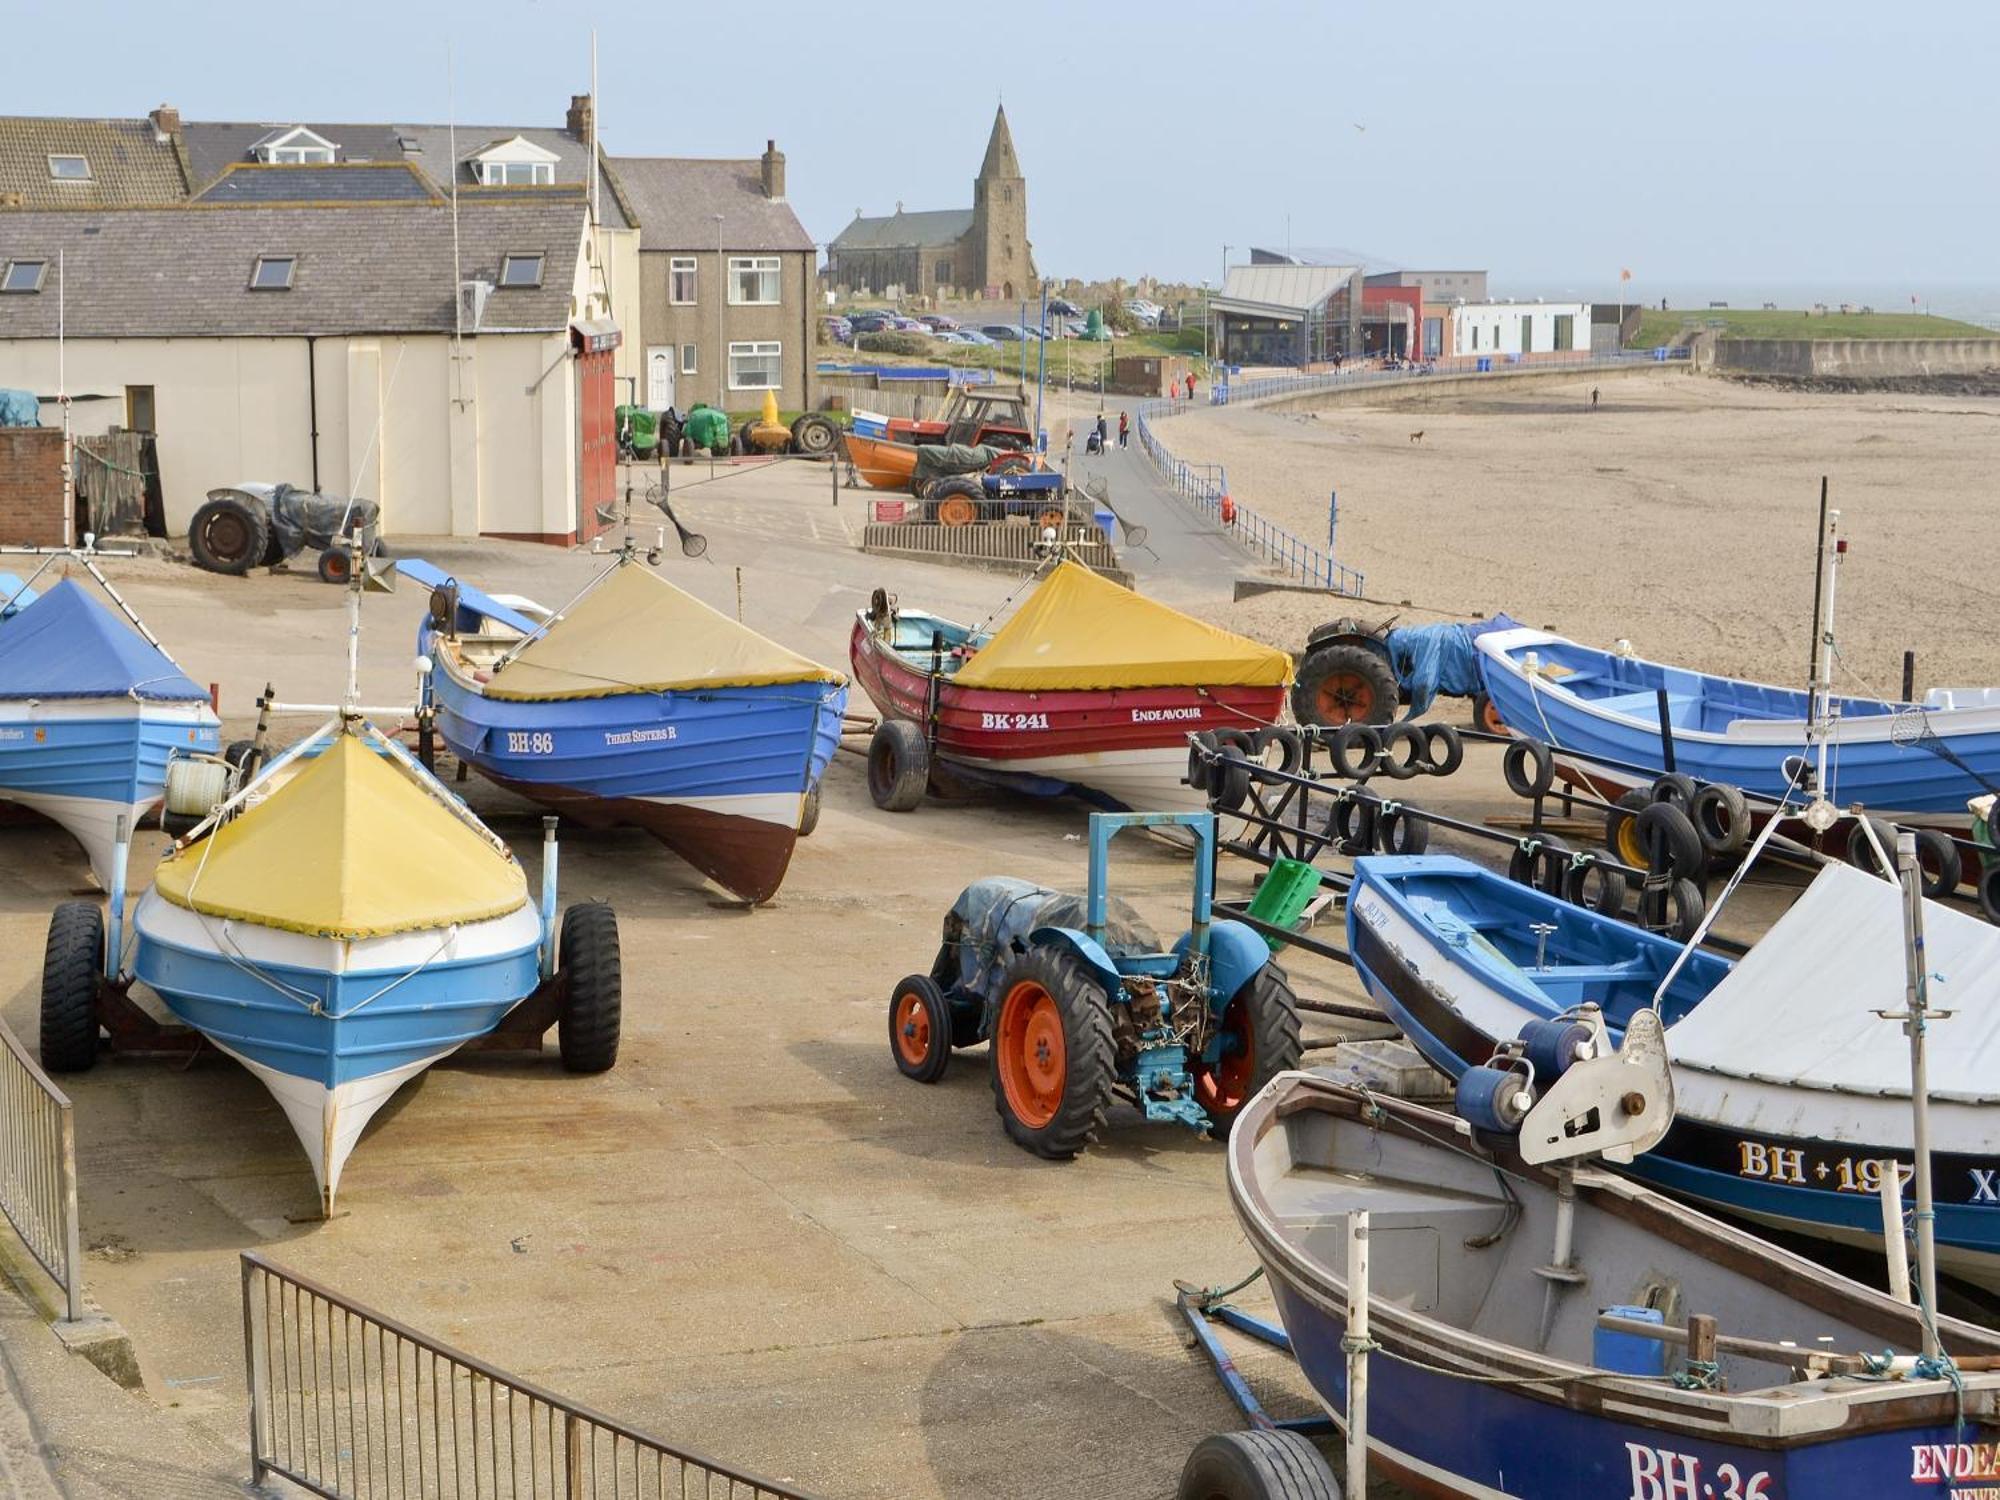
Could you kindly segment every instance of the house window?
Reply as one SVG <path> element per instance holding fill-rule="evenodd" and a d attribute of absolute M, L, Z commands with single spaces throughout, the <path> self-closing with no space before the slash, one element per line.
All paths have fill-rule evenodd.
<path fill-rule="evenodd" d="M 329 148 L 297 146 L 293 147 L 274 147 L 268 153 L 268 160 L 274 164 L 333 164 L 335 155 Z"/>
<path fill-rule="evenodd" d="M 485 161 L 478 164 L 482 183 L 490 186 L 511 185 L 552 185 L 554 181 L 553 163 Z"/>
<path fill-rule="evenodd" d="M 693 343 L 685 343 L 680 346 L 680 373 L 687 375 L 697 374 L 697 346 Z"/>
<path fill-rule="evenodd" d="M 82 155 L 52 155 L 47 158 L 50 177 L 57 181 L 89 181 L 92 175 L 87 158 Z"/>
<path fill-rule="evenodd" d="M 776 341 L 762 342 L 731 342 L 728 349 L 730 389 L 753 390 L 776 389 L 781 385 L 781 344 Z"/>
<path fill-rule="evenodd" d="M 729 301 L 731 305 L 775 305 L 780 301 L 779 278 L 779 258 L 775 256 L 737 258 L 729 259 L 730 287 Z"/>
<path fill-rule="evenodd" d="M 669 303 L 680 305 L 690 305 L 696 302 L 696 260 L 692 257 L 673 257 L 670 264 Z"/>
<path fill-rule="evenodd" d="M 503 288 L 534 288 L 541 286 L 543 271 L 543 256 L 539 252 L 504 255 L 499 285 Z"/>
<path fill-rule="evenodd" d="M 46 268 L 46 262 L 41 260 L 16 260 L 5 263 L 4 276 L 0 276 L 0 293 L 34 293 L 40 291 Z"/>
<path fill-rule="evenodd" d="M 947 260 L 937 262 L 934 280 L 936 285 L 943 286 L 952 286 L 952 263 Z"/>
<path fill-rule="evenodd" d="M 295 258 L 290 256 L 264 256 L 258 258 L 254 266 L 250 290 L 292 290 Z"/>

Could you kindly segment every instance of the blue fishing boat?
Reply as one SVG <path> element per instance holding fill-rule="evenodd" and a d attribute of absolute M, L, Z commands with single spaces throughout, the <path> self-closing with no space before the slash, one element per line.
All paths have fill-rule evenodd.
<path fill-rule="evenodd" d="M 35 597 L 15 580 L 0 581 L 7 610 L 0 617 L 0 801 L 15 802 L 49 818 L 76 836 L 102 885 L 114 880 L 113 858 L 116 824 L 122 816 L 131 827 L 162 799 L 172 756 L 216 753 L 221 726 L 205 692 L 165 655 L 71 578 Z"/>
<path fill-rule="evenodd" d="M 2000 1335 L 1939 1315 L 1942 1356 L 1926 1357 L 1920 1311 L 1585 1161 L 1528 1151 L 1532 1112 L 1520 1138 L 1470 1137 L 1460 1118 L 1294 1072 L 1253 1097 L 1228 1141 L 1227 1178 L 1233 1206 L 1270 1284 L 1290 1349 L 1334 1424 L 1347 1422 L 1350 1370 L 1364 1370 L 1367 1466 L 1416 1494 L 1499 1500 L 1820 1500 L 1984 1495 L 2000 1482 Z M 1340 1492 L 1322 1461 L 1267 1420 L 1257 1447 L 1289 1450 L 1292 1495 L 1335 1498 Z M 1366 1280 L 1350 1288 L 1349 1219 L 1365 1211 Z M 1367 1327 L 1360 1351 L 1348 1346 L 1350 1294 L 1365 1296 Z M 1607 1111 L 1632 1095 L 1612 1086 L 1593 1102 Z M 1181 1494 L 1278 1494 L 1278 1489 L 1189 1489 Z M 1252 1449 L 1240 1434 L 1219 1442 Z"/>
<path fill-rule="evenodd" d="M 1817 757 L 1809 735 L 1814 695 L 1806 691 L 1746 682 L 1596 649 L 1547 632 L 1524 628 L 1485 633 L 1475 640 L 1485 693 L 1512 731 L 1542 740 L 1589 775 L 1593 762 L 1666 770 L 1659 695 L 1664 692 L 1674 769 L 1699 780 L 1733 786 L 1774 800 L 1784 798 L 1794 777 L 1786 762 Z M 2000 786 L 2000 690 L 1935 690 L 1920 703 L 1828 696 L 1826 799 L 1838 806 L 1858 804 L 1883 812 L 1964 813 L 1967 801 Z M 1631 779 L 1614 771 L 1593 773 L 1593 779 L 1618 786 Z"/>
<path fill-rule="evenodd" d="M 633 825 L 645 829 L 705 875 L 748 902 L 768 901 L 782 883 L 812 793 L 838 745 L 847 679 L 732 620 L 626 556 L 558 613 L 490 598 L 423 563 L 400 565 L 403 575 L 434 584 L 433 610 L 420 631 L 420 647 L 434 664 L 428 680 L 440 735 L 452 753 L 486 777 L 587 826 Z"/>
<path fill-rule="evenodd" d="M 1827 865 L 1784 917 L 1738 963 L 1694 950 L 1663 989 L 1683 945 L 1525 887 L 1455 856 L 1424 856 L 1358 859 L 1348 907 L 1349 947 L 1364 985 L 1429 1061 L 1454 1079 L 1483 1064 L 1527 1023 L 1573 1016 L 1586 1003 L 1600 1008 L 1614 1036 L 1656 998 L 1674 1068 L 1679 1115 L 1664 1142 L 1623 1169 L 1685 1197 L 1777 1227 L 1848 1244 L 1882 1245 L 1882 1165 L 1893 1159 L 1906 1174 L 1914 1155 L 1907 1045 L 1900 1029 L 1877 1014 L 1900 1003 L 1906 981 L 1899 888 L 1845 865 Z M 1930 1090 L 1939 1265 L 1968 1280 L 2000 1289 L 2000 1142 L 1991 1123 L 2000 1095 L 2000 929 L 1951 908 L 1927 901 L 1923 917 L 1936 1004 L 1954 1014 L 1936 1027 Z"/>

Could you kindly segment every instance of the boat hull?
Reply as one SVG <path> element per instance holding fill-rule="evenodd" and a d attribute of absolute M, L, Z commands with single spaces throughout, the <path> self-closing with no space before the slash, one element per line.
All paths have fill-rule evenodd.
<path fill-rule="evenodd" d="M 1840 1095 L 1802 1105 L 1800 1090 L 1726 1078 L 1676 1062 L 1676 1119 L 1665 1140 L 1621 1171 L 1694 1201 L 1813 1237 L 1879 1249 L 1882 1243 L 1877 1161 L 1913 1161 L 1908 1100 Z M 1555 1017 L 1560 1006 L 1524 1000 L 1521 990 L 1491 982 L 1366 872 L 1365 861 L 1349 897 L 1348 938 L 1357 973 L 1369 993 L 1431 1065 L 1453 1079 L 1488 1059 L 1528 1021 Z M 2000 1148 L 1980 1147 L 1992 1135 L 1976 1105 L 1934 1100 L 1936 1224 L 1940 1265 L 1967 1280 L 2000 1291 Z M 1549 919 L 1572 925 L 1595 917 L 1566 903 L 1552 903 Z M 1812 1117 L 1817 1133 L 1802 1136 L 1779 1125 Z M 1679 946 L 1636 933 L 1671 953 Z M 1606 1009 L 1614 1030 L 1622 1018 Z"/>
<path fill-rule="evenodd" d="M 323 1206 L 330 1210 L 344 1164 L 368 1120 L 402 1083 L 465 1043 L 491 1032 L 539 983 L 540 920 L 532 907 L 443 931 L 423 930 L 358 940 L 323 938 L 197 914 L 148 890 L 134 909 L 133 977 L 157 993 L 169 1010 L 259 1077 L 284 1109 L 313 1166 Z"/>
<path fill-rule="evenodd" d="M 1602 759 L 1645 768 L 1657 775 L 1664 760 L 1654 683 L 1667 689 L 1676 770 L 1700 780 L 1730 785 L 1776 800 L 1788 792 L 1784 763 L 1789 756 L 1810 756 L 1801 693 L 1618 658 L 1542 632 L 1519 630 L 1484 634 L 1475 642 L 1487 695 L 1513 732 L 1545 740 L 1564 758 Z M 2000 785 L 2000 706 L 1931 710 L 1926 718 L 1939 740 L 1972 769 L 1970 774 L 1931 749 L 1893 743 L 1894 705 L 1846 699 L 1828 749 L 1830 801 L 1888 812 L 1964 814 L 1967 799 L 1984 794 L 1986 781 Z M 1584 695 L 1565 684 L 1587 685 L 1609 672 L 1634 691 L 1605 698 Z M 1532 650 L 1548 665 L 1571 665 L 1569 677 L 1528 673 L 1523 658 Z"/>
<path fill-rule="evenodd" d="M 127 698 L 54 702 L 0 701 L 0 800 L 17 803 L 53 820 L 77 837 L 99 879 L 108 888 L 111 882 L 116 820 L 125 815 L 131 827 L 163 797 L 168 759 L 176 753 L 215 753 L 219 745 L 219 719 L 204 702 L 153 702 Z"/>
<path fill-rule="evenodd" d="M 838 744 L 846 687 L 813 683 L 655 693 L 620 693 L 585 699 L 517 701 L 488 698 L 441 644 L 435 645 L 432 684 L 440 733 L 450 751 L 492 781 L 589 827 L 636 826 L 646 830 L 705 875 L 747 901 L 767 901 L 779 889 L 793 852 L 806 793 L 819 781 Z"/>
<path fill-rule="evenodd" d="M 909 491 L 918 458 L 915 444 L 845 433 L 842 439 L 849 461 L 867 484 L 876 489 Z"/>
<path fill-rule="evenodd" d="M 1185 785 L 1188 735 L 1207 730 L 1253 730 L 1276 721 L 1285 703 L 1284 687 L 1170 687 L 1033 693 L 960 688 L 947 680 L 938 691 L 935 744 L 939 760 L 972 776 L 1036 795 L 1078 795 L 1114 806 L 1142 810 L 1199 809 L 1206 806 L 1204 795 Z M 930 676 L 910 666 L 858 619 L 850 641 L 850 659 L 858 682 L 884 716 L 928 723 Z"/>

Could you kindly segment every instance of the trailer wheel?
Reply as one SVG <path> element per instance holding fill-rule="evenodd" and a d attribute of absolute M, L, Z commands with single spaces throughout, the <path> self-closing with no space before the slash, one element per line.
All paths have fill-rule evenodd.
<path fill-rule="evenodd" d="M 1178 1500 L 1342 1500 L 1343 1491 L 1331 1468 L 1310 1441 L 1299 1433 L 1282 1430 L 1248 1430 L 1210 1436 L 1197 1445 L 1184 1466 L 1176 1495 Z"/>
<path fill-rule="evenodd" d="M 189 528 L 189 547 L 198 565 L 208 571 L 240 576 L 263 560 L 271 540 L 270 520 L 261 505 L 252 505 L 229 495 L 208 500 L 195 513 Z"/>
<path fill-rule="evenodd" d="M 1384 725 L 1393 719 L 1400 694 L 1394 672 L 1384 655 L 1365 646 L 1348 643 L 1332 643 L 1308 651 L 1301 662 L 1291 696 L 1295 716 L 1302 724 L 1321 724 L 1334 727 L 1353 721 Z"/>
<path fill-rule="evenodd" d="M 344 547 L 328 547 L 320 553 L 317 560 L 317 573 L 322 582 L 345 586 L 352 578 L 352 560 Z"/>
<path fill-rule="evenodd" d="M 1491 699 L 1485 692 L 1474 694 L 1472 701 L 1473 727 L 1489 734 L 1504 735 L 1508 733 L 1508 728 Z"/>
<path fill-rule="evenodd" d="M 563 1068 L 574 1073 L 602 1073 L 616 1063 L 620 1038 L 622 1002 L 622 958 L 614 908 L 603 902 L 587 902 L 570 905 L 564 912 L 558 946 L 558 973 L 562 988 L 562 1003 L 558 1019 L 558 1041 Z"/>
<path fill-rule="evenodd" d="M 1984 861 L 1977 886 L 1979 905 L 1982 913 L 1988 922 L 2000 925 L 2000 858 L 1987 857 Z"/>
<path fill-rule="evenodd" d="M 992 1032 L 991 1077 L 996 1106 L 1008 1136 L 1022 1148 L 1047 1159 L 1068 1160 L 1090 1145 L 1104 1122 L 1114 1083 L 1114 1052 L 1108 998 L 1094 975 L 1069 951 L 1044 944 L 1013 960 L 1002 973 Z"/>
<path fill-rule="evenodd" d="M 51 1072 L 80 1072 L 94 1065 L 98 1047 L 97 995 L 105 954 L 104 914 L 95 901 L 64 901 L 54 909 L 48 930 L 41 987 L 40 1049 L 42 1065 Z"/>
<path fill-rule="evenodd" d="M 800 820 L 797 831 L 799 837 L 809 837 L 816 828 L 819 819 L 821 807 L 821 792 L 819 784 L 815 782 L 806 792 L 802 800 Z"/>
<path fill-rule="evenodd" d="M 838 443 L 839 429 L 828 417 L 818 413 L 804 413 L 791 426 L 792 440 L 798 452 L 805 456 L 820 457 L 831 453 Z"/>
<path fill-rule="evenodd" d="M 1644 851 L 1637 841 L 1636 822 L 1637 814 L 1652 803 L 1648 791 L 1635 788 L 1622 794 L 1606 812 L 1605 845 L 1619 862 L 1637 869 L 1644 869 L 1647 863 Z"/>
<path fill-rule="evenodd" d="M 872 734 L 868 753 L 867 778 L 871 797 L 882 810 L 901 812 L 912 810 L 921 803 L 929 778 L 929 749 L 920 727 L 907 720 L 884 720 Z"/>
<path fill-rule="evenodd" d="M 907 1077 L 920 1083 L 934 1084 L 943 1077 L 950 1059 L 953 1042 L 953 1022 L 939 985 L 929 975 L 912 975 L 901 980 L 892 993 L 888 1015 L 890 1045 L 897 1068 Z"/>

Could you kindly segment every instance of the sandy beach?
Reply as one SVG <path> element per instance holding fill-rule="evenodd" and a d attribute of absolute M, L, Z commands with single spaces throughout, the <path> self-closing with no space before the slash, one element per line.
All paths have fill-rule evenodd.
<path fill-rule="evenodd" d="M 1589 410 L 1590 378 L 1297 410 L 1202 409 L 1161 422 L 1159 435 L 1184 459 L 1225 464 L 1233 495 L 1309 541 L 1325 544 L 1330 490 L 1340 493 L 1338 558 L 1366 572 L 1371 617 L 1399 612 L 1406 623 L 1500 611 L 1596 645 L 1628 638 L 1639 653 L 1702 669 L 1792 684 L 1806 675 L 1819 478 L 1826 473 L 1851 549 L 1841 571 L 1836 625 L 1843 691 L 1897 693 L 1904 649 L 1917 651 L 1917 688 L 2000 682 L 2000 565 L 1990 541 L 2000 449 L 2000 399 L 1806 394 L 1674 371 L 1601 380 L 1599 409 Z M 1310 625 L 1345 610 L 1323 597 L 1280 594 L 1234 606 L 1228 624 L 1293 648 Z"/>

